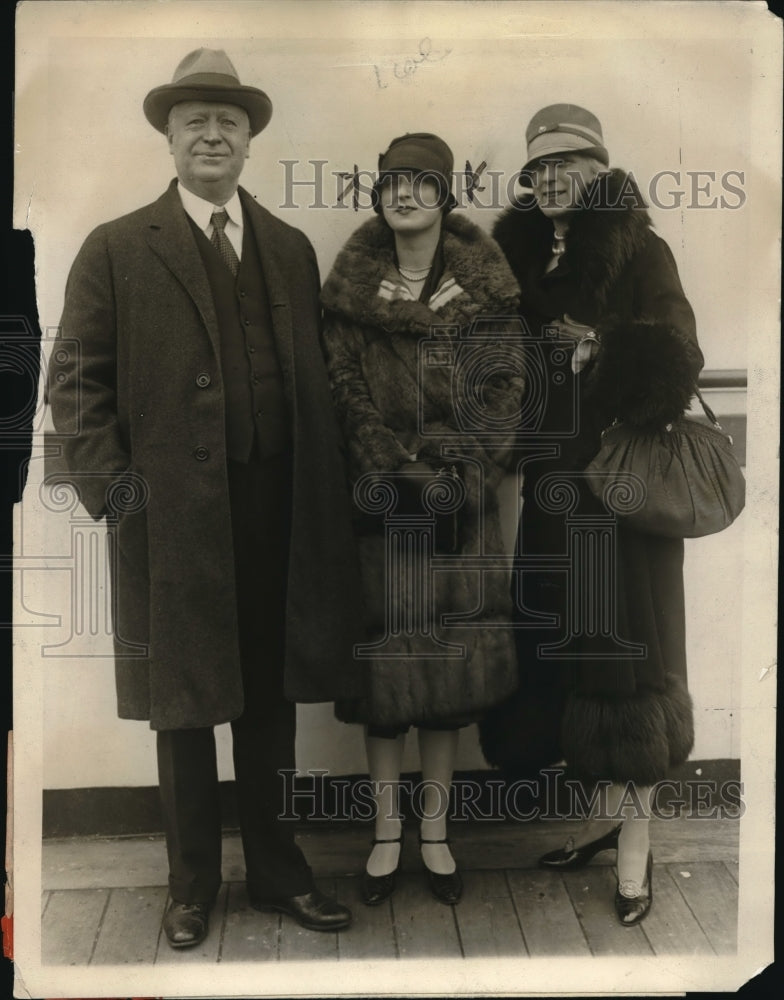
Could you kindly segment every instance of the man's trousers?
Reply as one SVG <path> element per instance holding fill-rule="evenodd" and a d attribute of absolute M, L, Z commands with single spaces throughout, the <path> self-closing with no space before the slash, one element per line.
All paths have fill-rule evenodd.
<path fill-rule="evenodd" d="M 255 453 L 248 464 L 228 462 L 235 567 L 239 637 L 245 702 L 243 714 L 231 723 L 236 790 L 249 896 L 257 900 L 305 894 L 313 888 L 312 872 L 294 839 L 293 822 L 276 818 L 285 811 L 284 782 L 278 771 L 295 767 L 296 706 L 283 698 L 286 586 L 291 517 L 291 460 L 288 454 L 260 460 Z M 215 742 L 213 728 L 159 731 L 157 735 L 158 770 L 170 871 L 169 885 L 172 898 L 179 902 L 212 902 L 221 883 L 221 822 Z"/>

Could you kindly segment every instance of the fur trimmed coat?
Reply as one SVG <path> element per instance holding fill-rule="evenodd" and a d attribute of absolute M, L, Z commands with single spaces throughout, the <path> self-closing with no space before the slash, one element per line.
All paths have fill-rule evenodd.
<path fill-rule="evenodd" d="M 572 559 L 576 516 L 607 516 L 578 476 L 599 449 L 601 431 L 616 418 L 643 430 L 661 427 L 681 414 L 689 405 L 703 360 L 696 338 L 694 316 L 682 288 L 672 254 L 664 241 L 652 232 L 649 215 L 630 175 L 616 169 L 600 176 L 570 219 L 565 252 L 554 269 L 546 270 L 552 254 L 553 226 L 529 196 L 511 205 L 493 229 L 521 287 L 521 313 L 527 325 L 531 353 L 540 367 L 540 397 L 529 411 L 523 450 L 524 503 L 517 544 L 521 557 L 515 590 L 520 688 L 516 695 L 487 716 L 480 731 L 486 760 L 519 777 L 563 759 L 582 778 L 654 783 L 689 755 L 693 741 L 692 709 L 686 683 L 683 540 L 652 537 L 616 523 L 608 560 L 589 585 L 578 591 L 584 620 L 569 593 L 570 576 L 579 571 Z M 598 347 L 578 374 L 571 371 L 575 343 L 552 342 L 552 324 L 566 317 L 595 331 Z M 554 491 L 566 480 L 574 490 L 575 503 L 565 512 Z M 559 568 L 530 567 L 522 572 L 527 556 L 560 559 Z M 590 614 L 604 618 L 597 634 L 584 624 Z M 532 447 L 536 441 L 554 445 L 549 455 Z M 549 615 L 552 625 L 543 625 L 541 615 Z"/>
<path fill-rule="evenodd" d="M 336 408 L 347 448 L 351 484 L 371 472 L 394 483 L 394 474 L 416 457 L 429 465 L 459 461 L 467 493 L 459 510 L 459 549 L 435 570 L 429 563 L 430 553 L 418 548 L 410 557 L 408 574 L 392 561 L 394 508 L 376 532 L 358 532 L 362 584 L 367 608 L 367 641 L 357 654 L 365 667 L 366 692 L 362 698 L 337 703 L 335 712 L 342 720 L 390 727 L 427 724 L 460 725 L 474 720 L 513 691 L 517 680 L 507 570 L 475 570 L 463 564 L 462 557 L 503 552 L 496 489 L 512 459 L 513 432 L 482 434 L 482 423 L 467 431 L 458 411 L 465 401 L 456 392 L 455 374 L 461 354 L 475 348 L 476 322 L 492 316 L 494 322 L 481 333 L 483 351 L 502 354 L 512 338 L 517 359 L 521 348 L 517 285 L 499 247 L 475 225 L 456 215 L 446 215 L 442 229 L 443 273 L 427 304 L 412 298 L 396 272 L 394 234 L 380 217 L 369 220 L 345 243 L 323 288 L 327 361 Z M 510 417 L 512 426 L 521 406 L 524 384 L 521 367 L 513 365 L 482 378 L 481 404 L 494 419 Z M 429 344 L 436 348 L 436 364 L 428 363 Z M 426 587 L 421 605 L 419 585 Z"/>

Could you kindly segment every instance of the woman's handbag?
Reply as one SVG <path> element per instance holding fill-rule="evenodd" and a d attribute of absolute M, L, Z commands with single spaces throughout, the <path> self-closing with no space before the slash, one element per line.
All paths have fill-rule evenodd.
<path fill-rule="evenodd" d="M 723 530 L 733 522 L 745 506 L 745 480 L 732 450 L 732 439 L 723 429 L 697 389 L 697 396 L 712 426 L 682 416 L 660 431 L 643 433 L 617 421 L 603 432 L 600 450 L 584 471 L 591 492 L 616 514 L 621 521 L 644 533 L 673 538 L 699 537 Z"/>

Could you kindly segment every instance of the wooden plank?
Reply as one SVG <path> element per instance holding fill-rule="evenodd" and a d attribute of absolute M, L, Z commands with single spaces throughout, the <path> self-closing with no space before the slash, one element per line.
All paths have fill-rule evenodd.
<path fill-rule="evenodd" d="M 354 825 L 322 823 L 308 827 L 298 832 L 296 839 L 314 871 L 323 877 L 341 877 L 355 875 L 361 871 L 370 851 L 374 833 L 372 824 L 364 825 Z"/>
<path fill-rule="evenodd" d="M 441 903 L 432 896 L 427 882 L 426 873 L 421 870 L 415 873 L 403 873 L 398 878 L 398 886 L 392 898 L 392 910 L 400 958 L 460 957 L 462 953 L 455 920 L 454 908 Z"/>
<path fill-rule="evenodd" d="M 165 846 L 161 837 L 49 840 L 43 843 L 42 886 L 44 890 L 166 885 L 168 872 Z M 533 869 L 540 854 L 563 845 L 576 824 L 565 820 L 533 820 L 529 822 L 455 823 L 450 826 L 450 835 L 463 869 Z M 738 854 L 739 824 L 737 820 L 717 818 L 705 823 L 695 823 L 685 819 L 651 820 L 651 840 L 658 863 L 680 863 L 692 860 L 736 862 Z M 367 854 L 373 829 L 361 825 L 341 826 L 327 824 L 297 833 L 297 838 L 314 870 L 327 877 L 358 873 Z M 223 837 L 223 873 L 226 881 L 241 881 L 245 877 L 240 838 L 233 834 Z M 403 852 L 403 870 L 414 872 L 422 869 L 414 834 L 410 848 L 406 845 Z M 614 864 L 614 852 L 603 852 L 591 865 Z"/>
<path fill-rule="evenodd" d="M 668 868 L 654 863 L 653 874 L 653 902 L 649 913 L 640 925 L 656 955 L 700 955 L 713 954 L 713 950 L 707 938 L 674 882 Z"/>
<path fill-rule="evenodd" d="M 111 890 L 91 964 L 125 964 L 154 963 L 162 919 L 166 907 L 167 891 L 164 887 L 148 887 L 144 888 L 120 888 Z"/>
<path fill-rule="evenodd" d="M 223 963 L 239 961 L 276 961 L 278 957 L 278 949 L 281 918 L 280 914 L 272 913 L 262 913 L 252 908 L 249 903 L 245 882 L 229 883 L 227 911 L 219 959 Z"/>
<path fill-rule="evenodd" d="M 219 891 L 210 913 L 207 938 L 198 946 L 177 949 L 169 946 L 162 928 L 160 930 L 155 962 L 160 965 L 184 965 L 206 963 L 217 963 L 226 912 L 228 891 L 225 883 Z"/>
<path fill-rule="evenodd" d="M 336 880 L 336 890 L 338 901 L 352 909 L 353 919 L 351 927 L 345 931 L 340 933 L 338 947 L 340 960 L 385 959 L 393 959 L 398 956 L 392 917 L 391 901 L 387 900 L 376 906 L 366 906 L 362 900 L 360 892 L 360 876 L 340 878 Z"/>
<path fill-rule="evenodd" d="M 91 959 L 101 920 L 109 895 L 108 890 L 73 890 L 53 892 L 42 921 L 42 963 L 75 966 L 86 966 Z"/>
<path fill-rule="evenodd" d="M 558 955 L 590 956 L 590 951 L 583 930 L 561 876 L 555 872 L 535 870 L 530 871 L 508 870 L 507 875 L 511 894 L 529 953 L 534 957 Z"/>
<path fill-rule="evenodd" d="M 158 836 L 120 839 L 104 838 L 95 839 L 77 838 L 44 842 L 42 849 L 42 886 L 49 889 L 104 888 L 166 885 L 168 880 L 168 865 L 164 839 Z"/>
<path fill-rule="evenodd" d="M 592 953 L 597 956 L 618 955 L 652 955 L 652 949 L 639 924 L 627 928 L 620 924 L 615 913 L 613 900 L 617 884 L 614 870 L 604 866 L 590 866 L 580 871 L 563 873 L 562 877 Z"/>
<path fill-rule="evenodd" d="M 723 863 L 713 862 L 698 862 L 682 865 L 671 865 L 667 867 L 673 879 L 717 954 L 734 954 L 737 949 L 737 922 L 738 886 Z"/>
<path fill-rule="evenodd" d="M 464 873 L 465 888 L 462 901 L 454 908 L 464 957 L 473 958 L 492 956 L 520 957 L 528 954 L 504 872 L 500 871 L 474 871 Z"/>
<path fill-rule="evenodd" d="M 299 961 L 311 959 L 330 960 L 338 960 L 338 933 L 314 931 L 301 927 L 293 918 L 282 914 L 281 921 L 279 956 L 281 961 Z M 335 888 L 333 879 L 317 879 L 316 884 L 321 890 L 330 895 L 334 895 Z"/>

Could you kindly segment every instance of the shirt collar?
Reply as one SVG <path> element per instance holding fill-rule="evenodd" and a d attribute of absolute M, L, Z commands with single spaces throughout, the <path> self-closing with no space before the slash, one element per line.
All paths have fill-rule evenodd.
<path fill-rule="evenodd" d="M 187 190 L 178 179 L 177 187 L 184 209 L 202 231 L 206 231 L 211 224 L 211 217 L 217 206 Z M 242 210 L 238 192 L 236 190 L 231 199 L 223 206 L 227 212 L 230 221 L 242 229 Z"/>

